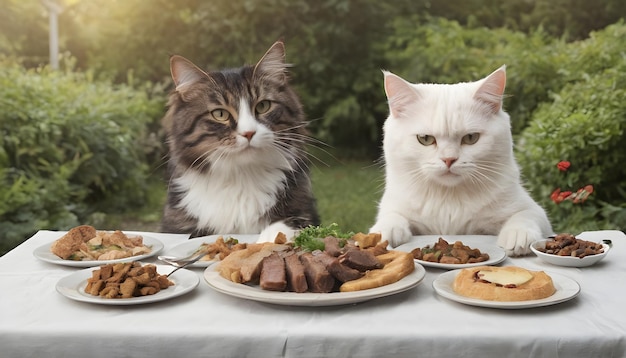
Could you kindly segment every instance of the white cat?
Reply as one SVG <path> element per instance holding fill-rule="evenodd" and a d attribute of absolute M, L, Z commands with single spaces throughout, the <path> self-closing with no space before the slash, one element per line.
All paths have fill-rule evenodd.
<path fill-rule="evenodd" d="M 378 219 L 369 232 L 378 232 L 394 247 L 407 242 L 413 234 L 454 235 L 472 234 L 498 235 L 497 243 L 511 256 L 528 254 L 531 242 L 552 235 L 552 229 L 545 212 L 530 196 L 521 184 L 519 168 L 514 158 L 510 119 L 501 107 L 506 81 L 505 65 L 487 77 L 475 82 L 452 84 L 412 84 L 389 72 L 384 72 L 384 84 L 391 112 L 384 126 L 385 190 L 379 205 Z"/>

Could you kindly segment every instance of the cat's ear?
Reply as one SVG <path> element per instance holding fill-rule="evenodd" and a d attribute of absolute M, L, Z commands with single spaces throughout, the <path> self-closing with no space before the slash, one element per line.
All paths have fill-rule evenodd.
<path fill-rule="evenodd" d="M 487 104 L 493 113 L 497 113 L 501 110 L 506 82 L 506 66 L 504 65 L 498 69 L 481 81 L 483 82 L 475 94 L 474 98 Z"/>
<path fill-rule="evenodd" d="M 191 62 L 183 57 L 181 56 L 175 55 L 170 58 L 170 67 L 172 78 L 176 87 L 176 91 L 182 94 L 191 85 L 198 82 L 202 79 L 209 78 L 208 74 L 207 74 Z"/>
<path fill-rule="evenodd" d="M 289 65 L 285 63 L 285 50 L 284 43 L 280 41 L 276 41 L 259 61 L 254 68 L 253 77 L 256 76 L 266 77 L 267 76 L 272 77 L 283 83 L 287 81 L 287 69 Z"/>
<path fill-rule="evenodd" d="M 383 71 L 384 77 L 384 85 L 390 111 L 394 118 L 400 118 L 405 116 L 410 106 L 420 99 L 419 93 L 406 81 L 400 77 L 388 71 Z"/>

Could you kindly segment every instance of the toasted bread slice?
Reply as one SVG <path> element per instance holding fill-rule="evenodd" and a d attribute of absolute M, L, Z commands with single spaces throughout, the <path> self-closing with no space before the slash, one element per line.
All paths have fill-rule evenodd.
<path fill-rule="evenodd" d="M 96 236 L 96 230 L 94 227 L 87 225 L 83 225 L 72 228 L 64 236 L 52 243 L 50 251 L 63 259 L 67 259 L 76 251 L 77 251 L 82 243 L 87 241 Z"/>

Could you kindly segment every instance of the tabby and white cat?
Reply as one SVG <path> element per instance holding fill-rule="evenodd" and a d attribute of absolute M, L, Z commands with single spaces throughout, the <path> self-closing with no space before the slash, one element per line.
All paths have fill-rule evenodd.
<path fill-rule="evenodd" d="M 190 233 L 194 236 L 217 234 L 261 234 L 260 241 L 272 241 L 278 231 L 292 237 L 296 230 L 306 226 L 320 224 L 309 176 L 309 162 L 304 146 L 310 140 L 301 103 L 289 84 L 283 42 L 276 42 L 256 65 L 206 73 L 181 56 L 173 56 L 170 61 L 172 77 L 176 87 L 170 97 L 164 122 L 169 148 L 168 171 L 170 175 L 167 198 L 161 228 L 163 232 Z"/>
<path fill-rule="evenodd" d="M 509 115 L 502 110 L 502 101 L 506 80 L 505 66 L 476 82 L 452 84 L 412 84 L 389 72 L 384 73 L 384 83 L 390 110 L 390 114 L 384 125 L 385 190 L 379 205 L 377 220 L 369 232 L 379 232 L 393 247 L 407 242 L 412 235 L 442 235 L 469 234 L 498 235 L 497 243 L 511 256 L 528 254 L 530 243 L 553 233 L 545 212 L 530 196 L 520 183 L 520 172 L 514 157 Z"/>

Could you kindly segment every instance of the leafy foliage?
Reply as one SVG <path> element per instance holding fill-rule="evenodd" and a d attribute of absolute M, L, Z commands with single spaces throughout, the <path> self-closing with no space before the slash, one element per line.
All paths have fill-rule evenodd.
<path fill-rule="evenodd" d="M 389 69 L 412 82 L 429 83 L 452 83 L 479 80 L 503 65 L 507 65 L 507 94 L 511 94 L 505 100 L 505 107 L 511 116 L 514 133 L 518 133 L 526 126 L 538 104 L 549 99 L 550 91 L 559 89 L 564 80 L 559 77 L 559 64 L 564 61 L 565 55 L 558 50 L 564 46 L 563 42 L 547 37 L 541 30 L 528 34 L 502 29 L 490 29 L 485 27 L 469 28 L 463 27 L 457 22 L 439 18 L 427 18 L 423 20 L 417 16 L 413 18 L 397 18 L 395 25 L 395 31 L 387 45 L 386 52 L 393 67 Z M 413 23 L 422 21 L 422 25 L 416 28 Z"/>
<path fill-rule="evenodd" d="M 325 246 L 323 239 L 326 237 L 331 236 L 341 239 L 347 239 L 353 237 L 355 232 L 345 232 L 340 229 L 338 224 L 332 223 L 326 226 L 309 226 L 301 230 L 294 239 L 295 246 L 300 247 L 307 251 L 324 250 Z M 340 246 L 345 245 L 345 240 L 340 240 Z"/>
<path fill-rule="evenodd" d="M 162 98 L 150 98 L 146 92 L 122 85 L 113 86 L 109 83 L 93 80 L 89 73 L 49 71 L 45 68 L 25 70 L 19 65 L 5 58 L 0 65 L 0 206 L 0 236 L 8 240 L 19 240 L 39 229 L 64 229 L 85 221 L 90 214 L 98 211 L 107 212 L 124 210 L 142 204 L 146 194 L 142 187 L 151 168 L 147 160 L 149 153 L 144 152 L 144 148 L 151 148 L 147 125 L 162 108 Z"/>
<path fill-rule="evenodd" d="M 554 101 L 542 104 L 534 114 L 532 122 L 521 136 L 518 151 L 518 159 L 528 182 L 528 186 L 534 195 L 548 210 L 551 218 L 559 231 L 589 230 L 591 225 L 603 228 L 626 228 L 626 173 L 624 143 L 626 135 L 626 64 L 623 59 L 626 42 L 626 25 L 616 24 L 582 42 L 573 43 L 568 46 L 568 62 L 562 63 L 563 72 L 573 78 L 575 73 L 578 78 L 571 80 L 553 95 Z M 583 204 L 566 203 L 556 204 L 550 201 L 550 193 L 558 187 L 574 191 L 588 184 L 594 185 L 594 194 Z M 571 161 L 571 166 L 565 174 L 557 170 L 556 165 L 561 160 Z"/>

